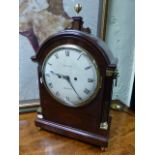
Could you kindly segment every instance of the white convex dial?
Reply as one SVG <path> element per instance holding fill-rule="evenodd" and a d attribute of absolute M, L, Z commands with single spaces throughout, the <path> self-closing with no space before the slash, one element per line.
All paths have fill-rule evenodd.
<path fill-rule="evenodd" d="M 44 79 L 44 83 L 48 90 L 51 95 L 57 100 L 61 103 L 68 106 L 75 107 L 81 106 L 88 103 L 94 98 L 98 91 L 99 85 L 99 74 L 95 60 L 90 55 L 87 51 L 75 45 L 62 45 L 52 50 L 47 56 L 44 61 L 42 71 Z"/>

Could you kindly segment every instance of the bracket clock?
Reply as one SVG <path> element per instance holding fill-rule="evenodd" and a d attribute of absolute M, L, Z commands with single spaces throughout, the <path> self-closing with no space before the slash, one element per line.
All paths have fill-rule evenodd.
<path fill-rule="evenodd" d="M 96 145 L 105 148 L 107 147 L 111 120 L 109 113 L 112 92 L 113 80 L 116 76 L 116 63 L 111 53 L 108 49 L 104 42 L 90 34 L 90 29 L 83 27 L 82 17 L 73 17 L 72 26 L 48 38 L 42 45 L 35 56 L 32 57 L 32 60 L 38 63 L 38 71 L 39 85 L 40 97 L 41 111 L 37 113 L 37 118 L 35 121 L 36 126 L 51 132 L 57 133 L 66 136 L 88 143 Z M 78 13 L 82 7 L 78 4 L 75 8 Z"/>

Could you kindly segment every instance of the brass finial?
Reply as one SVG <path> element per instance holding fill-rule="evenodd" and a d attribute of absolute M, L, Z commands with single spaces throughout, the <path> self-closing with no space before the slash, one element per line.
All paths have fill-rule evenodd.
<path fill-rule="evenodd" d="M 78 3 L 74 6 L 75 11 L 78 13 L 82 10 L 82 5 Z"/>

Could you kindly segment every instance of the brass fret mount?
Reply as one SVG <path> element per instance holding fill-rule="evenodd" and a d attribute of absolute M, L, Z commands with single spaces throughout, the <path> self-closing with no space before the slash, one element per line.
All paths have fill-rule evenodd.
<path fill-rule="evenodd" d="M 115 86 L 117 86 L 117 79 L 119 76 L 118 70 L 116 68 L 115 70 L 107 69 L 106 72 L 106 77 L 113 77 L 115 80 Z"/>

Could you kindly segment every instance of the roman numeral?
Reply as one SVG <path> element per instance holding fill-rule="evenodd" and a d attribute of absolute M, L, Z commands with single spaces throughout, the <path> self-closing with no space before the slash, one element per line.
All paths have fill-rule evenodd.
<path fill-rule="evenodd" d="M 65 50 L 65 55 L 68 56 L 70 55 L 70 52 L 67 50 Z"/>
<path fill-rule="evenodd" d="M 60 94 L 57 90 L 56 95 L 56 96 L 60 96 Z"/>
<path fill-rule="evenodd" d="M 51 76 L 47 73 L 46 72 L 45 76 L 49 77 Z"/>
<path fill-rule="evenodd" d="M 90 93 L 90 89 L 89 91 L 86 87 L 84 90 L 84 93 L 88 95 Z"/>
<path fill-rule="evenodd" d="M 88 78 L 88 82 L 90 83 L 94 82 L 94 79 Z"/>
<path fill-rule="evenodd" d="M 84 53 L 80 54 L 80 56 L 76 59 L 79 60 L 80 58 L 83 54 Z"/>
<path fill-rule="evenodd" d="M 49 82 L 49 85 L 52 89 L 53 87 L 52 81 L 50 84 Z"/>
<path fill-rule="evenodd" d="M 60 58 L 59 57 L 57 53 L 55 55 L 56 59 Z"/>
<path fill-rule="evenodd" d="M 85 70 L 87 70 L 91 68 L 93 66 L 89 66 L 85 67 Z"/>
<path fill-rule="evenodd" d="M 52 64 L 48 62 L 48 65 L 52 65 Z"/>
<path fill-rule="evenodd" d="M 69 101 L 70 101 L 70 99 L 67 95 L 66 97 L 66 100 Z"/>

